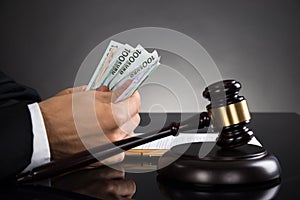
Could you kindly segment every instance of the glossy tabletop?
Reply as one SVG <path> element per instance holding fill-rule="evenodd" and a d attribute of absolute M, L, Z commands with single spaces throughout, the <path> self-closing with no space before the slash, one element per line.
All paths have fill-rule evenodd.
<path fill-rule="evenodd" d="M 46 183 L 46 186 L 35 185 L 31 185 L 12 187 L 5 185 L 1 186 L 1 192 L 0 199 L 12 199 L 16 198 L 29 199 L 130 199 L 254 199 L 300 199 L 300 160 L 300 144 L 298 144 L 300 137 L 299 133 L 300 123 L 300 116 L 294 113 L 252 113 L 252 121 L 250 125 L 259 141 L 262 143 L 266 150 L 276 155 L 280 162 L 282 169 L 281 181 L 270 182 L 262 185 L 240 186 L 204 187 L 197 185 L 192 185 L 165 181 L 160 179 L 155 169 L 155 157 L 150 160 L 145 160 L 141 163 L 137 164 L 137 168 L 143 166 L 151 172 L 144 172 L 140 169 L 139 173 L 123 172 L 126 167 L 134 167 L 132 164 L 128 165 L 129 161 L 125 159 L 125 162 L 115 166 L 118 170 L 107 167 L 102 167 L 94 169 L 87 169 L 78 171 L 64 176 L 53 178 L 50 184 Z M 143 127 L 150 123 L 148 114 L 141 114 L 142 118 L 141 126 L 137 129 L 143 132 Z M 180 114 L 169 114 L 167 122 L 181 118 Z M 154 114 L 151 118 L 159 119 L 162 114 Z M 184 117 L 188 116 L 190 114 L 185 114 Z"/>

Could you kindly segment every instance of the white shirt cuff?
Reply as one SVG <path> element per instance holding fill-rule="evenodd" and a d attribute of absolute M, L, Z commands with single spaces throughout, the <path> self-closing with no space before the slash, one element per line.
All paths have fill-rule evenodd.
<path fill-rule="evenodd" d="M 29 171 L 30 170 L 40 165 L 50 162 L 50 150 L 46 131 L 42 114 L 39 106 L 38 103 L 34 103 L 29 105 L 28 106 L 31 116 L 32 125 L 33 137 L 33 152 L 31 160 L 31 162 L 26 168 L 23 172 Z"/>

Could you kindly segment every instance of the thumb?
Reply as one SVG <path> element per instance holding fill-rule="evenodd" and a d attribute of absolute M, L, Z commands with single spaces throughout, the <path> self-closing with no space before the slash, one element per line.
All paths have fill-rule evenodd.
<path fill-rule="evenodd" d="M 104 92 L 108 92 L 109 91 L 107 86 L 100 86 L 100 87 L 95 90 L 97 91 Z"/>

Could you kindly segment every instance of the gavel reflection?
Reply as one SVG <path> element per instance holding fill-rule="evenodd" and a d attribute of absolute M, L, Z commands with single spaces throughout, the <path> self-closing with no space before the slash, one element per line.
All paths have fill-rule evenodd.
<path fill-rule="evenodd" d="M 207 112 L 203 112 L 199 115 L 196 115 L 186 121 L 180 122 L 174 122 L 167 126 L 159 130 L 149 132 L 137 137 L 133 137 L 109 144 L 107 144 L 75 154 L 67 158 L 51 162 L 36 168 L 26 173 L 18 175 L 17 178 L 17 182 L 30 182 L 56 176 L 93 163 L 107 158 L 122 152 L 152 141 L 160 139 L 171 135 L 176 136 L 181 131 L 196 129 L 201 129 L 205 127 L 212 126 L 212 130 L 221 128 L 221 132 L 217 140 L 217 145 L 223 148 L 234 148 L 248 143 L 253 136 L 253 132 L 245 126 L 250 122 L 250 115 L 246 99 L 238 94 L 241 88 L 241 84 L 239 82 L 232 80 L 225 80 L 213 84 L 204 89 L 203 96 L 212 102 L 207 107 Z"/>

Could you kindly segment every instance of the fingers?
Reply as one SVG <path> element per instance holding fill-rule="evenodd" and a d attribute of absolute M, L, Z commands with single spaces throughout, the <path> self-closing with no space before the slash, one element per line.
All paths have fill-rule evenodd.
<path fill-rule="evenodd" d="M 119 163 L 123 161 L 125 157 L 125 153 L 123 152 L 121 153 L 116 155 L 108 158 L 101 161 L 102 164 L 109 165 Z"/>
<path fill-rule="evenodd" d="M 107 87 L 106 86 L 103 86 L 99 87 L 95 92 L 94 90 L 95 94 L 95 100 L 101 103 L 105 103 L 110 104 L 112 101 L 112 94 L 113 96 L 112 92 L 109 92 Z"/>
<path fill-rule="evenodd" d="M 140 122 L 140 116 L 141 115 L 137 114 L 128 121 L 120 127 L 120 128 L 123 134 L 124 132 L 125 134 L 123 139 L 129 137 L 131 137 L 134 131 L 139 124 Z"/>
<path fill-rule="evenodd" d="M 107 134 L 108 139 L 113 142 L 121 140 L 132 136 L 133 132 L 139 124 L 140 122 L 140 118 L 139 114 L 137 114 L 125 123 L 119 128 L 115 131 L 110 134 Z"/>
<path fill-rule="evenodd" d="M 118 103 L 112 103 L 111 99 L 112 97 L 112 92 L 100 92 L 103 91 L 107 91 L 107 87 L 101 87 L 96 90 L 98 91 L 93 91 L 96 99 L 95 104 L 95 109 L 97 118 L 100 126 L 103 132 L 107 137 L 111 141 L 118 141 L 123 139 L 126 137 L 130 137 L 133 132 L 138 125 L 140 121 L 140 117 L 138 113 L 140 109 L 140 96 L 138 92 L 136 92 L 129 98 L 125 100 Z"/>
<path fill-rule="evenodd" d="M 96 101 L 95 102 L 95 110 L 96 110 L 99 121 L 102 121 L 101 127 L 103 125 L 106 127 L 110 126 L 109 132 L 110 131 L 119 128 L 128 121 L 139 112 L 140 108 L 140 96 L 138 92 L 136 92 L 129 98 L 125 100 L 118 103 L 111 103 L 111 92 L 95 92 Z M 104 125 L 109 125 L 107 126 Z"/>
<path fill-rule="evenodd" d="M 118 90 L 113 91 L 112 100 L 112 102 L 115 102 L 116 99 L 129 87 L 132 82 L 132 80 L 126 80 L 128 81 L 124 81 L 126 82 L 118 88 Z"/>
<path fill-rule="evenodd" d="M 135 104 L 137 106 L 137 110 L 139 113 L 140 107 L 140 99 L 141 101 L 140 95 L 138 91 L 135 91 L 131 97 L 130 96 L 129 100 L 131 104 Z"/>
<path fill-rule="evenodd" d="M 138 92 L 136 92 L 129 98 L 125 100 L 115 104 L 112 104 L 112 110 L 113 116 L 116 122 L 119 126 L 119 127 L 126 123 L 128 121 L 139 112 L 140 108 L 140 96 Z"/>
<path fill-rule="evenodd" d="M 131 83 L 132 82 L 131 80 L 127 80 L 119 89 L 112 92 L 106 93 L 99 93 L 95 96 L 100 100 L 102 100 L 102 102 L 109 103 L 113 102 L 124 92 Z M 96 91 L 104 92 L 108 92 L 109 91 L 107 86 L 102 86 L 98 88 L 97 87 Z"/>

